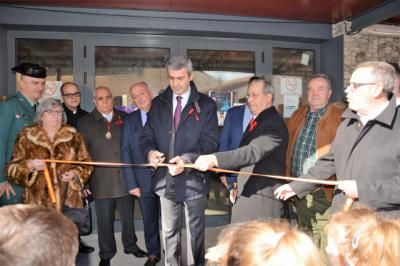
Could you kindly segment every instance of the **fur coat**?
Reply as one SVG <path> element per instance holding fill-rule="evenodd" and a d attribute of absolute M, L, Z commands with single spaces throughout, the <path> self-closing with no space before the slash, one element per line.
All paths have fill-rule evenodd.
<path fill-rule="evenodd" d="M 24 187 L 22 198 L 22 203 L 42 205 L 55 208 L 61 212 L 64 204 L 70 207 L 82 207 L 81 193 L 79 184 L 76 179 L 66 182 L 61 181 L 61 174 L 67 171 L 73 171 L 79 178 L 82 184 L 86 184 L 93 170 L 92 166 L 73 164 L 68 164 L 52 163 L 48 165 L 56 198 L 56 204 L 51 204 L 49 194 L 44 175 L 44 171 L 38 171 L 30 172 L 28 165 L 28 160 L 37 159 L 54 159 L 61 160 L 92 161 L 81 136 L 73 127 L 67 125 L 63 125 L 56 134 L 52 143 L 43 128 L 39 125 L 34 125 L 22 129 L 18 135 L 11 160 L 8 165 L 7 169 L 9 182 L 18 184 Z"/>

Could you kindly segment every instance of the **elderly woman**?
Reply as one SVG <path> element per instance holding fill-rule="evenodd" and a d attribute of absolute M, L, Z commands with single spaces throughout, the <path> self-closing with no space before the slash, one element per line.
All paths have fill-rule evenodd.
<path fill-rule="evenodd" d="M 77 161 L 90 161 L 91 159 L 80 134 L 73 127 L 66 125 L 66 115 L 62 107 L 61 101 L 50 98 L 41 102 L 38 106 L 33 126 L 26 127 L 21 130 L 17 138 L 13 153 L 12 158 L 7 167 L 8 177 L 9 181 L 19 184 L 24 187 L 22 198 L 23 203 L 47 206 L 62 211 L 63 205 L 70 207 L 77 208 L 83 207 L 81 196 L 81 187 L 76 177 L 78 177 L 83 186 L 87 182 L 93 169 L 91 166 L 74 164 L 67 164 L 53 163 L 49 164 L 49 170 L 56 200 L 55 204 L 50 202 L 49 192 L 43 171 L 46 167 L 46 163 L 42 159 L 72 160 Z"/>

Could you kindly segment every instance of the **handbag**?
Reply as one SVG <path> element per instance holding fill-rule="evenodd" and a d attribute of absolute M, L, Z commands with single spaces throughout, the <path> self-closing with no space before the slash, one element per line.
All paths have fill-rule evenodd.
<path fill-rule="evenodd" d="M 85 195 L 83 189 L 84 191 L 83 186 L 78 177 L 75 177 L 80 185 L 82 198 L 83 208 L 73 208 L 69 207 L 64 204 L 63 209 L 63 214 L 71 220 L 72 220 L 77 227 L 79 232 L 79 235 L 86 236 L 84 235 L 89 235 L 92 231 L 92 225 L 91 210 L 90 206 L 89 201 Z"/>

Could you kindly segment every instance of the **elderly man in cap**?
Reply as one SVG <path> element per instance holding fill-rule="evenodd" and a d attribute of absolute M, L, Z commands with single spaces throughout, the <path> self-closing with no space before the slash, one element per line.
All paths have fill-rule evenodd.
<path fill-rule="evenodd" d="M 18 132 L 24 127 L 32 124 L 35 112 L 37 101 L 41 96 L 45 88 L 46 69 L 39 65 L 28 63 L 23 63 L 11 69 L 14 72 L 20 73 L 21 77 L 18 81 L 20 89 L 15 95 L 0 103 L 0 121 L 2 121 L 2 125 L 0 129 L 0 206 L 11 204 L 20 203 L 22 188 L 16 184 L 8 184 L 4 169 L 5 165 L 11 156 Z"/>

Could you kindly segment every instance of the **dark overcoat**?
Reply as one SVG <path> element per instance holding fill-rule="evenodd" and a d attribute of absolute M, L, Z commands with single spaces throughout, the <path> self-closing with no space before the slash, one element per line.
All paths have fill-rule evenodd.
<path fill-rule="evenodd" d="M 140 164 L 147 163 L 147 160 L 144 156 L 139 144 L 140 140 L 140 135 L 143 129 L 141 114 L 139 109 L 132 113 L 125 116 L 123 125 L 122 129 L 121 152 L 121 161 L 124 163 L 131 163 Z M 124 167 L 123 169 L 126 185 L 128 191 L 139 187 L 142 193 L 152 193 L 152 175 L 153 171 L 151 169 L 144 167 Z"/>
<path fill-rule="evenodd" d="M 242 138 L 238 149 L 231 151 L 216 153 L 219 168 L 230 169 L 235 169 L 247 166 L 254 165 L 253 172 L 262 174 L 283 175 L 285 171 L 285 158 L 288 139 L 288 133 L 287 128 L 281 116 L 276 110 L 273 106 L 261 112 L 255 119 L 256 125 L 252 130 L 249 124 Z M 245 197 L 249 197 L 254 194 L 259 194 L 264 196 L 273 197 L 273 190 L 276 185 L 282 182 L 264 177 L 251 176 L 245 184 L 241 195 Z"/>
<path fill-rule="evenodd" d="M 125 113 L 114 109 L 113 112 L 113 117 L 110 124 L 110 128 L 111 138 L 107 140 L 106 135 L 108 126 L 108 122 L 96 108 L 92 112 L 79 119 L 77 128 L 84 138 L 88 150 L 92 157 L 93 161 L 104 162 L 120 162 L 120 144 L 123 120 Z M 90 181 L 90 188 L 95 199 L 117 198 L 129 195 L 126 189 L 122 169 L 119 167 L 100 167 L 96 167 Z"/>
<path fill-rule="evenodd" d="M 146 158 L 150 150 L 157 150 L 165 154 L 167 163 L 172 158 L 176 156 L 185 156 L 189 163 L 195 161 L 198 156 L 215 152 L 218 147 L 219 138 L 217 116 L 217 109 L 216 104 L 209 96 L 199 93 L 193 82 L 190 84 L 190 95 L 188 101 L 181 114 L 181 118 L 176 132 L 174 136 L 172 127 L 173 123 L 173 105 L 172 101 L 173 93 L 170 87 L 154 99 L 148 115 L 148 119 L 141 138 L 140 146 L 143 151 Z M 183 201 L 197 199 L 207 194 L 208 190 L 208 181 L 207 174 L 196 170 L 186 169 L 183 173 L 174 177 L 175 187 L 175 201 Z M 167 168 L 158 168 L 154 176 L 154 192 L 160 196 L 164 196 L 166 188 L 166 180 Z M 172 142 L 172 150 L 169 149 Z"/>

